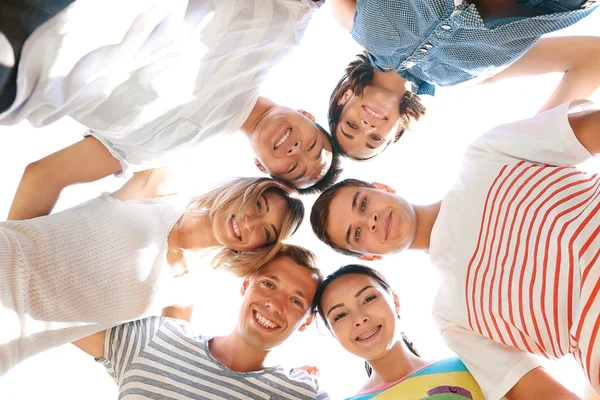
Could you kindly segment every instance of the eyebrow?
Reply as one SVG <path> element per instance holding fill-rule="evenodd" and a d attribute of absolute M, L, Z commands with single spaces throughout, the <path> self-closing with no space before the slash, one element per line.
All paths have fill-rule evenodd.
<path fill-rule="evenodd" d="M 358 197 L 360 193 L 358 190 L 353 197 L 352 204 L 352 209 L 353 211 L 356 207 Z M 350 225 L 348 228 L 346 235 L 346 243 L 349 245 L 347 246 L 351 246 L 349 239 L 350 239 L 351 230 L 352 226 Z"/>
<path fill-rule="evenodd" d="M 366 143 L 365 146 L 370 149 L 377 149 L 377 147 L 374 147 L 372 146 L 368 143 Z"/>
<path fill-rule="evenodd" d="M 318 153 L 316 158 L 314 159 L 317 160 L 321 159 L 322 153 L 324 149 L 325 145 L 324 141 L 323 143 L 322 141 L 322 145 Z"/>
<path fill-rule="evenodd" d="M 273 242 L 277 242 L 279 239 L 279 233 L 274 224 L 271 224 L 272 229 L 273 228 L 275 235 L 275 241 Z"/>
<path fill-rule="evenodd" d="M 261 194 L 261 195 L 263 198 L 265 202 L 266 207 L 266 211 L 269 212 L 270 210 L 269 204 L 267 199 L 265 195 L 263 194 L 265 193 Z"/>
<path fill-rule="evenodd" d="M 356 293 L 354 297 L 357 298 L 363 293 L 370 288 L 374 288 L 375 287 L 371 285 L 367 285 Z M 344 303 L 339 303 L 334 306 L 327 312 L 326 316 L 328 317 L 331 312 L 332 311 L 336 308 L 338 308 L 344 306 Z"/>
<path fill-rule="evenodd" d="M 348 134 L 344 131 L 342 126 L 340 126 L 340 129 L 343 135 L 350 139 L 350 140 L 354 140 L 355 137 Z"/>

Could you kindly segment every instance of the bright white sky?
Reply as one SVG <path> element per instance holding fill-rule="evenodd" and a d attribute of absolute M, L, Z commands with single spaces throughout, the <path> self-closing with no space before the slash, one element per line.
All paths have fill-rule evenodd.
<path fill-rule="evenodd" d="M 494 86 L 440 90 L 434 101 L 427 99 L 428 115 L 416 128 L 376 160 L 365 163 L 344 162 L 344 176 L 388 183 L 410 202 L 423 204 L 435 202 L 453 185 L 459 170 L 462 154 L 469 142 L 493 126 L 533 115 L 549 95 L 558 79 L 556 75 L 508 81 Z M 271 73 L 263 89 L 263 94 L 282 104 L 310 111 L 325 126 L 328 98 L 344 67 L 361 49 L 336 25 L 326 4 L 314 18 L 302 46 Z M 73 346 L 67 345 L 39 355 L 19 365 L 0 380 L 0 399 L 60 398 L 65 400 L 86 398 L 90 400 L 116 398 L 116 386 L 101 366 Z M 429 310 L 439 281 L 425 252 L 407 251 L 374 264 L 384 272 L 399 295 L 402 307 L 402 327 L 427 359 L 437 359 L 452 356 L 452 352 L 446 347 L 430 317 Z M 285 345 L 273 352 L 272 362 L 298 366 L 307 364 L 319 366 L 323 384 L 335 399 L 355 393 L 365 379 L 362 362 L 342 350 L 320 322 L 304 333 L 295 334 Z M 65 119 L 43 129 L 33 129 L 28 123 L 0 128 L 0 165 L 2 188 L 0 192 L 0 219 L 5 219 L 22 172 L 27 164 L 78 140 L 84 129 L 71 120 Z M 182 191 L 198 194 L 232 176 L 257 175 L 251 150 L 244 138 L 238 134 L 205 142 L 194 155 L 180 163 Z M 211 272 L 206 265 L 198 265 L 195 295 L 197 299 L 193 324 L 201 334 L 225 334 L 232 328 L 237 314 L 240 281 L 224 273 Z M 357 260 L 334 253 L 313 236 L 307 216 L 304 223 L 290 242 L 308 247 L 319 255 L 321 269 L 326 273 Z M 55 211 L 66 209 L 106 191 L 117 189 L 124 181 L 111 177 L 96 183 L 69 188 L 61 197 Z M 583 394 L 585 382 L 583 374 L 571 356 L 562 360 L 544 363 L 553 376 L 575 393 Z M 584 34 L 599 35 L 600 11 L 565 31 L 560 35 Z M 600 173 L 600 160 L 594 160 L 584 167 Z M 308 211 L 315 197 L 303 197 Z"/>

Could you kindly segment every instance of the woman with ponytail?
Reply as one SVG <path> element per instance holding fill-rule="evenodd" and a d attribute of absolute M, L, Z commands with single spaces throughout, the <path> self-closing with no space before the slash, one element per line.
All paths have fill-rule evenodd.
<path fill-rule="evenodd" d="M 338 342 L 349 352 L 365 360 L 368 379 L 359 392 L 350 398 L 356 400 L 394 398 L 406 400 L 441 399 L 459 400 L 463 399 L 480 400 L 484 399 L 479 387 L 462 362 L 457 358 L 434 361 L 423 360 L 412 343 L 398 328 L 400 306 L 398 298 L 385 278 L 376 270 L 360 265 L 351 264 L 342 267 L 326 278 L 317 290 L 315 300 L 319 314 Z"/>

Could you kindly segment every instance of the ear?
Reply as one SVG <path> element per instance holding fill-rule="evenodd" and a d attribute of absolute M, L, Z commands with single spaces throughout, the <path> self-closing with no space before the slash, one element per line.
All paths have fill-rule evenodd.
<path fill-rule="evenodd" d="M 311 324 L 314 319 L 316 315 L 314 311 L 313 313 L 312 313 L 308 316 L 304 322 L 298 329 L 298 331 L 302 332 Z"/>
<path fill-rule="evenodd" d="M 339 101 L 338 100 L 338 105 L 345 105 L 346 102 L 350 99 L 353 94 L 353 93 L 352 89 L 347 89 L 341 97 Z"/>
<path fill-rule="evenodd" d="M 310 113 L 304 110 L 300 109 L 297 110 L 297 111 L 313 122 L 315 122 L 315 117 Z"/>
<path fill-rule="evenodd" d="M 377 182 L 372 182 L 373 185 L 379 189 L 385 191 L 389 193 L 395 194 L 396 192 L 393 188 L 385 184 Z"/>
<path fill-rule="evenodd" d="M 254 158 L 254 162 L 256 167 L 263 173 L 268 174 L 268 172 L 267 170 L 260 161 L 256 158 Z"/>
<path fill-rule="evenodd" d="M 381 260 L 382 258 L 382 256 L 378 255 L 364 255 L 358 258 L 361 260 L 366 261 L 372 261 Z"/>
<path fill-rule="evenodd" d="M 249 278 L 245 278 L 242 284 L 241 291 L 241 295 L 244 296 L 246 292 L 250 282 Z"/>
<path fill-rule="evenodd" d="M 396 313 L 399 318 L 400 316 L 400 304 L 399 299 L 396 293 L 394 291 L 392 294 L 394 302 L 395 308 Z"/>

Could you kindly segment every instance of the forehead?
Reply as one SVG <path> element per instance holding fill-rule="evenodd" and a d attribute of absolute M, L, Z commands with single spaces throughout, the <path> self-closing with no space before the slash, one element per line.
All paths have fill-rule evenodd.
<path fill-rule="evenodd" d="M 372 286 L 377 290 L 383 290 L 380 284 L 374 279 L 368 275 L 356 273 L 344 275 L 336 279 L 328 285 L 323 294 L 321 305 L 326 314 L 331 306 L 342 303 L 346 304 L 350 302 L 354 301 L 356 295 L 359 291 L 368 286 Z"/>
<path fill-rule="evenodd" d="M 314 272 L 305 267 L 298 264 L 287 256 L 283 256 L 270 261 L 257 271 L 255 276 L 255 280 L 267 277 L 274 279 L 278 282 L 278 286 L 282 289 L 291 292 L 301 291 L 306 297 L 307 301 L 312 301 L 318 285 L 318 277 Z"/>

